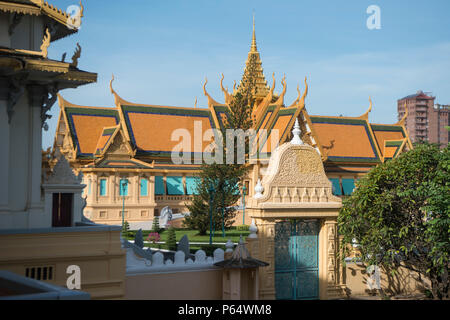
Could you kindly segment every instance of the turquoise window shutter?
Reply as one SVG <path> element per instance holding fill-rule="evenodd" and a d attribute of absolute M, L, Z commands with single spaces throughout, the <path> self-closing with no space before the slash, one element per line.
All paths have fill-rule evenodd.
<path fill-rule="evenodd" d="M 196 177 L 186 177 L 186 190 L 188 195 L 198 194 L 197 191 L 197 184 L 200 183 L 200 179 Z"/>
<path fill-rule="evenodd" d="M 332 191 L 333 195 L 340 196 L 342 195 L 342 192 L 340 182 L 338 178 L 332 178 L 328 180 L 330 180 L 332 184 Z"/>
<path fill-rule="evenodd" d="M 165 194 L 165 190 L 164 185 L 163 176 L 155 176 L 155 195 L 163 195 Z"/>
<path fill-rule="evenodd" d="M 143 196 L 148 196 L 148 180 L 146 178 L 142 178 L 140 181 L 140 195 Z"/>
<path fill-rule="evenodd" d="M 128 184 L 126 179 L 121 179 L 120 182 L 119 191 L 120 189 L 120 196 L 128 196 Z"/>
<path fill-rule="evenodd" d="M 182 177 L 176 177 L 168 176 L 166 179 L 168 195 L 184 195 L 184 189 L 182 179 Z"/>
<path fill-rule="evenodd" d="M 352 194 L 355 187 L 355 183 L 354 179 L 342 179 L 342 183 L 344 192 L 344 195 L 350 195 Z"/>
<path fill-rule="evenodd" d="M 107 180 L 105 179 L 100 179 L 100 196 L 106 196 L 106 188 Z"/>

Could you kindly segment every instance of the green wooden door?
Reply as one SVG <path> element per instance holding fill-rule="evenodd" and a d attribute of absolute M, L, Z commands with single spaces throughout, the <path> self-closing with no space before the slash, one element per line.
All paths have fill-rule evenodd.
<path fill-rule="evenodd" d="M 319 293 L 318 262 L 318 242 L 319 222 L 316 220 L 293 220 L 277 223 L 275 227 L 275 282 L 276 298 L 286 300 L 309 299 L 318 299 Z"/>

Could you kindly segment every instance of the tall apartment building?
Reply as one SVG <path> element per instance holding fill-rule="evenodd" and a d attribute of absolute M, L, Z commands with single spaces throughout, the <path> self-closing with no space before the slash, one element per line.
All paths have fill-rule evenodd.
<path fill-rule="evenodd" d="M 443 105 L 435 104 L 435 97 L 419 90 L 416 94 L 410 95 L 398 100 L 398 118 L 401 119 L 405 116 L 405 102 L 408 112 L 405 123 L 405 127 L 406 127 L 412 142 L 425 141 L 432 143 L 438 143 L 442 148 L 448 144 L 450 136 L 449 132 L 446 128 L 450 123 L 450 116 L 449 118 L 450 109 L 450 105 Z"/>

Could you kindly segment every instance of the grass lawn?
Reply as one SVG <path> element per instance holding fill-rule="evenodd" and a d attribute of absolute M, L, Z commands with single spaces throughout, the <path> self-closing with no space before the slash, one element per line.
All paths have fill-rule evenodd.
<path fill-rule="evenodd" d="M 250 234 L 249 231 L 239 231 L 234 228 L 225 231 L 225 237 L 222 237 L 222 230 L 215 231 L 213 239 L 213 242 L 219 242 L 224 243 L 228 241 L 229 239 L 233 242 L 239 242 L 240 237 L 241 233 L 244 239 Z M 195 242 L 209 243 L 209 232 L 205 235 L 199 235 L 197 230 L 181 229 L 176 229 L 176 240 L 178 241 L 185 235 L 187 235 L 190 243 Z M 165 231 L 160 232 L 160 241 L 165 242 L 167 239 L 168 230 L 163 230 Z M 142 232 L 144 241 L 147 241 L 148 234 L 152 232 L 149 230 L 143 230 Z M 133 240 L 135 235 L 136 231 L 129 231 L 128 239 Z M 193 247 L 193 245 L 190 246 Z"/>

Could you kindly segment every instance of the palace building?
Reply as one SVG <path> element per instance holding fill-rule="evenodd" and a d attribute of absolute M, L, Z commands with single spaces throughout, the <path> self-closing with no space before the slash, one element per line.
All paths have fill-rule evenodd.
<path fill-rule="evenodd" d="M 179 140 L 172 138 L 177 129 L 183 129 L 191 136 L 208 136 L 208 130 L 222 127 L 229 111 L 229 106 L 236 92 L 245 87 L 249 70 L 256 70 L 256 89 L 254 93 L 255 103 L 252 109 L 253 127 L 258 133 L 257 140 L 259 151 L 266 151 L 268 155 L 279 146 L 291 139 L 294 124 L 297 118 L 302 132 L 301 139 L 316 150 L 322 159 L 327 177 L 332 183 L 334 196 L 350 196 L 355 186 L 355 181 L 366 174 L 370 169 L 413 148 L 404 125 L 405 117 L 395 124 L 374 124 L 369 122 L 369 114 L 372 108 L 372 101 L 368 110 L 359 117 L 345 117 L 313 115 L 314 106 L 307 106 L 308 83 L 306 78 L 303 95 L 297 87 L 298 99 L 289 103 L 284 99 L 287 88 L 285 78 L 281 81 L 282 93 L 275 95 L 275 75 L 271 87 L 267 82 L 263 72 L 262 61 L 256 45 L 255 26 L 242 81 L 230 92 L 223 87 L 223 75 L 220 83 L 224 96 L 223 102 L 217 102 L 206 90 L 207 79 L 203 85 L 204 93 L 208 100 L 208 107 L 176 107 L 134 103 L 123 99 L 113 88 L 113 78 L 110 83 L 110 89 L 114 99 L 114 107 L 80 106 L 66 100 L 59 94 L 58 98 L 60 111 L 54 144 L 54 156 L 65 155 L 74 171 L 83 173 L 83 183 L 88 185 L 84 192 L 87 204 L 83 213 L 90 219 L 101 224 L 122 224 L 122 213 L 128 222 L 138 222 L 151 220 L 160 213 L 162 208 L 169 205 L 175 212 L 187 212 L 185 204 L 190 201 L 195 191 L 196 176 L 201 166 L 196 160 L 178 164 L 174 163 L 171 157 L 172 151 L 179 149 Z M 251 160 L 251 170 L 244 182 L 249 198 L 254 195 L 255 186 L 265 173 L 269 162 L 269 156 L 258 156 Z M 205 140 L 200 144 L 193 141 L 189 146 L 189 159 L 194 159 L 208 150 L 211 141 Z M 319 195 L 310 196 L 318 199 Z"/>
<path fill-rule="evenodd" d="M 49 155 L 42 152 L 42 130 L 47 128 L 47 119 L 51 117 L 48 113 L 56 101 L 60 90 L 97 82 L 97 74 L 79 69 L 78 62 L 81 55 L 81 48 L 78 44 L 71 61 L 55 60 L 48 57 L 48 49 L 53 42 L 78 32 L 84 10 L 81 2 L 78 14 L 71 16 L 60 9 L 42 0 L 6 0 L 0 2 L 0 146 L 0 230 L 0 298 L 35 299 L 73 299 L 82 297 L 96 299 L 112 299 L 123 298 L 125 291 L 125 273 L 126 257 L 120 241 L 121 227 L 98 225 L 83 218 L 83 190 L 86 186 L 81 183 L 81 174 L 75 175 L 65 157 L 56 157 L 49 167 Z M 70 270 L 74 266 L 83 271 L 80 280 L 85 294 L 61 290 L 60 286 L 66 286 Z"/>

